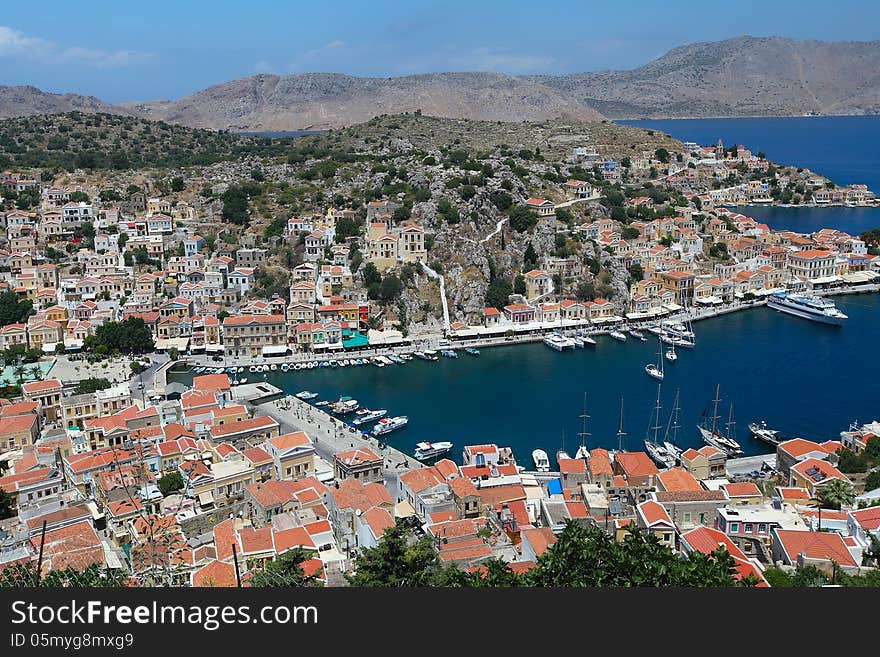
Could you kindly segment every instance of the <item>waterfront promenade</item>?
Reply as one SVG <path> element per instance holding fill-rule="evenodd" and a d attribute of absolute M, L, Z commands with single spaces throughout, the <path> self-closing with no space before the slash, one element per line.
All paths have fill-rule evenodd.
<path fill-rule="evenodd" d="M 368 447 L 376 454 L 384 457 L 384 469 L 386 480 L 395 480 L 398 473 L 410 469 L 422 467 L 422 463 L 410 456 L 385 443 L 384 449 L 379 447 L 380 441 L 350 426 L 343 421 L 293 396 L 257 405 L 254 412 L 255 416 L 270 416 L 280 424 L 282 434 L 297 431 L 304 431 L 312 438 L 319 456 L 332 465 L 334 454 L 358 448 Z"/>
<path fill-rule="evenodd" d="M 410 344 L 405 344 L 352 351 L 328 353 L 298 353 L 281 358 L 251 357 L 227 357 L 222 361 L 214 361 L 208 355 L 191 355 L 181 359 L 192 366 L 219 367 L 261 365 L 271 363 L 280 364 L 284 362 L 291 364 L 358 358 L 370 358 L 376 356 L 392 354 L 411 354 L 423 350 L 437 350 L 443 348 L 444 337 L 442 332 L 421 337 Z M 472 347 L 483 348 L 540 342 L 549 332 L 560 329 L 548 327 L 534 332 L 509 335 L 485 336 L 463 339 L 448 339 L 448 346 L 455 348 Z M 656 319 L 679 321 L 687 319 L 698 321 L 766 305 L 766 298 L 758 298 L 751 300 L 738 300 L 718 306 L 692 307 L 686 312 L 672 313 Z M 880 284 L 859 285 L 812 291 L 815 295 L 828 296 L 873 293 L 880 292 Z M 614 326 L 606 325 L 564 326 L 561 333 L 571 335 L 577 330 L 587 330 L 592 335 L 601 335 L 609 332 Z M 638 327 L 651 320 L 637 320 L 628 322 L 622 322 L 623 326 Z"/>

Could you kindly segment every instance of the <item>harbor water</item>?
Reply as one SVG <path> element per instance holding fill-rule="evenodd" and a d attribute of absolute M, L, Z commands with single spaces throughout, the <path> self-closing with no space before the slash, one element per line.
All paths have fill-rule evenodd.
<path fill-rule="evenodd" d="M 595 346 L 557 352 L 540 343 L 482 349 L 478 357 L 459 350 L 457 359 L 421 360 L 380 368 L 371 366 L 267 372 L 265 379 L 291 394 L 306 389 L 319 393 L 321 399 L 335 400 L 342 395 L 351 395 L 369 409 L 387 408 L 390 415 L 409 415 L 408 427 L 385 437 L 390 444 L 410 454 L 418 442 L 448 440 L 456 444 L 451 456 L 458 462 L 462 445 L 487 442 L 511 446 L 519 463 L 531 467 L 531 450 L 540 446 L 553 458 L 565 438 L 565 448 L 572 456 L 578 447 L 584 392 L 587 396 L 589 447 L 616 448 L 620 398 L 624 398 L 625 449 L 642 449 L 657 391 L 657 381 L 646 375 L 644 365 L 656 360 L 657 342 L 649 332 L 645 343 L 629 336 L 625 344 L 600 335 Z M 677 387 L 681 393 L 679 446 L 702 447 L 696 427 L 720 383 L 719 426 L 724 431 L 730 405 L 733 401 L 734 433 L 747 455 L 773 451 L 769 446 L 748 437 L 747 423 L 762 420 L 786 433 L 818 440 L 833 439 L 854 420 L 869 421 L 879 416 L 875 375 L 872 371 L 880 297 L 876 294 L 833 297 L 836 305 L 850 317 L 842 328 L 815 323 L 759 307 L 694 323 L 697 342 L 695 349 L 679 349 L 676 363 L 664 362 L 665 378 L 662 384 L 662 439 Z M 263 374 L 246 373 L 251 382 L 263 378 Z"/>

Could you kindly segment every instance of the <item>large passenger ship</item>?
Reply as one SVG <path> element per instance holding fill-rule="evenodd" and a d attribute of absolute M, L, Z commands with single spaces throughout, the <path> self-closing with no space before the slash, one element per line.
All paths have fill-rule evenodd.
<path fill-rule="evenodd" d="M 806 294 L 794 294 L 783 292 L 777 292 L 769 295 L 767 304 L 770 308 L 796 316 L 815 321 L 840 326 L 847 319 L 846 315 L 836 308 L 833 302 L 824 298 Z"/>

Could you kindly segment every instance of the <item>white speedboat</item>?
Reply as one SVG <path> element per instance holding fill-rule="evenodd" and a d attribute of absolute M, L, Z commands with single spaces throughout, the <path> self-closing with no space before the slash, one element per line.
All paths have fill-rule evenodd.
<path fill-rule="evenodd" d="M 450 451 L 453 446 L 452 442 L 445 441 L 431 442 L 424 441 L 417 443 L 414 457 L 419 460 L 425 460 L 437 457 Z"/>
<path fill-rule="evenodd" d="M 675 351 L 675 347 L 673 343 L 665 353 L 665 358 L 671 362 L 675 362 L 678 356 Z"/>
<path fill-rule="evenodd" d="M 277 369 L 277 365 L 273 363 L 269 367 L 271 371 L 276 371 Z"/>
<path fill-rule="evenodd" d="M 375 436 L 384 435 L 405 427 L 408 423 L 408 416 L 396 416 L 391 418 L 383 418 L 373 427 L 372 434 Z"/>
<path fill-rule="evenodd" d="M 573 341 L 570 340 L 559 334 L 551 333 L 543 338 L 543 343 L 547 346 L 557 351 L 562 351 L 567 348 L 571 348 L 575 346 Z"/>
<path fill-rule="evenodd" d="M 547 453 L 541 449 L 535 449 L 532 453 L 532 457 L 536 470 L 540 472 L 549 472 L 550 468 L 550 462 Z"/>
<path fill-rule="evenodd" d="M 623 342 L 626 342 L 627 338 L 625 334 L 620 331 L 616 330 L 609 331 L 609 336 L 616 340 Z"/>

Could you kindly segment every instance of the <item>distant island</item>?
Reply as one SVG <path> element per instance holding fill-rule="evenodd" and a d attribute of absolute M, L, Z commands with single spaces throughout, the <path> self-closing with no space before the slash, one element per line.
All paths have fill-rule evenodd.
<path fill-rule="evenodd" d="M 880 42 L 826 42 L 743 36 L 721 41 L 683 45 L 638 68 L 559 75 L 514 76 L 488 72 L 448 72 L 396 77 L 366 78 L 333 73 L 310 73 L 282 76 L 262 74 L 218 84 L 175 100 L 132 101 L 114 105 L 89 96 L 49 94 L 33 87 L 0 87 L 0 118 L 79 111 L 132 115 L 193 127 L 246 132 L 276 132 L 331 129 L 357 124 L 381 115 L 418 111 L 426 115 L 447 118 L 516 122 L 558 119 L 582 121 L 613 119 L 880 114 Z"/>

